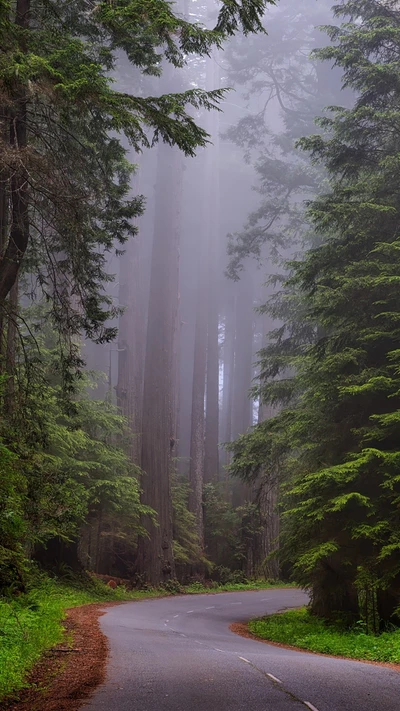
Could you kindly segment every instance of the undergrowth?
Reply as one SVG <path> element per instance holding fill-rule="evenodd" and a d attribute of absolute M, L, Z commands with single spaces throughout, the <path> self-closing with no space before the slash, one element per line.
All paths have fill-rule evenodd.
<path fill-rule="evenodd" d="M 350 630 L 344 630 L 337 626 L 331 625 L 311 615 L 306 608 L 271 615 L 267 617 L 250 621 L 249 628 L 252 633 L 261 638 L 290 645 L 315 652 L 346 657 L 355 659 L 385 662 L 400 663 L 400 629 L 394 627 L 378 636 L 366 633 L 361 625 Z"/>
<path fill-rule="evenodd" d="M 290 583 L 284 583 L 277 581 L 260 579 L 262 580 L 256 580 L 244 582 L 235 582 L 222 584 L 216 583 L 212 583 L 211 585 L 205 586 L 200 583 L 195 582 L 185 586 L 182 590 L 186 594 L 201 593 L 226 592 L 236 592 L 263 589 L 267 589 L 277 587 L 294 587 L 294 585 Z"/>

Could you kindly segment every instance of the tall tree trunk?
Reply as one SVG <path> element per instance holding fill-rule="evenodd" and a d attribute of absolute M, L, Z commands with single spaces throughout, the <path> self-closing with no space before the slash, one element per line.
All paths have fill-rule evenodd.
<path fill-rule="evenodd" d="M 232 436 L 233 440 L 242 434 L 246 433 L 252 424 L 253 416 L 252 410 L 253 404 L 249 392 L 252 382 L 253 343 L 254 319 L 253 296 L 253 286 L 251 273 L 245 272 L 236 286 L 235 315 L 235 357 L 233 383 L 232 428 Z M 234 506 L 239 506 L 252 499 L 252 491 L 248 485 L 240 481 L 235 481 L 233 487 L 233 494 L 232 501 Z"/>
<path fill-rule="evenodd" d="M 125 253 L 120 260 L 119 295 L 119 305 L 125 309 L 119 318 L 118 341 L 118 377 L 116 389 L 118 407 L 127 420 L 130 432 L 130 440 L 128 449 L 131 460 L 140 467 L 141 462 L 142 434 L 143 385 L 147 319 L 146 297 L 148 293 L 143 256 L 143 243 L 145 236 L 140 232 L 135 239 L 128 242 Z"/>
<path fill-rule="evenodd" d="M 189 501 L 189 510 L 195 515 L 197 532 L 201 547 L 204 541 L 203 500 L 204 463 L 205 411 L 205 388 L 207 353 L 207 295 L 206 272 L 206 248 L 205 239 L 206 235 L 203 231 L 198 273 L 197 296 L 194 354 L 194 361 L 192 391 L 191 437 L 189 482 L 190 486 Z"/>
<path fill-rule="evenodd" d="M 279 579 L 280 575 L 280 566 L 277 554 L 279 546 L 280 519 L 278 506 L 279 496 L 279 471 L 276 471 L 271 474 L 270 479 L 266 487 L 263 487 L 259 501 L 260 522 L 261 532 L 259 538 L 257 556 L 257 561 L 266 578 Z M 261 404 L 259 410 L 259 422 L 263 422 L 277 414 L 277 410 L 269 405 Z"/>
<path fill-rule="evenodd" d="M 209 244 L 207 264 L 208 272 L 207 362 L 206 367 L 206 402 L 205 437 L 204 482 L 217 481 L 219 472 L 219 454 L 218 450 L 219 430 L 219 304 L 218 280 L 220 224 L 219 213 L 219 118 L 217 112 L 213 112 L 210 118 L 210 131 L 213 141 L 213 146 L 208 148 L 206 154 L 205 184 L 206 188 L 206 208 L 207 226 L 209 237 Z M 207 89 L 219 88 L 219 68 L 217 62 L 212 58 L 207 60 Z"/>
<path fill-rule="evenodd" d="M 222 401 L 221 424 L 221 433 L 220 438 L 223 443 L 228 443 L 232 441 L 232 418 L 233 396 L 234 363 L 235 359 L 235 312 L 233 290 L 235 285 L 230 284 L 226 294 L 225 305 L 224 341 L 223 346 L 223 390 Z M 224 466 L 228 465 L 230 461 L 230 453 L 224 448 L 222 458 Z"/>
<path fill-rule="evenodd" d="M 155 525 L 149 520 L 145 521 L 149 536 L 140 538 L 138 554 L 138 572 L 154 586 L 174 576 L 174 566 L 172 542 L 172 512 L 170 478 L 171 456 L 171 424 L 173 420 L 172 412 L 175 400 L 173 392 L 174 370 L 173 356 L 174 348 L 174 333 L 178 303 L 177 266 L 179 262 L 180 208 L 183 174 L 183 162 L 179 151 L 161 144 L 158 154 L 154 231 L 151 264 L 150 291 L 144 373 L 141 462 L 144 473 L 142 480 L 143 503 L 153 508 L 157 515 L 159 525 Z M 165 79 L 168 83 L 168 71 Z"/>
<path fill-rule="evenodd" d="M 0 170 L 0 261 L 2 258 L 8 241 L 9 213 L 9 178 L 10 180 L 9 169 L 3 166 Z M 1 139 L 6 145 L 9 140 L 9 119 L 7 109 L 3 107 L 2 112 L 3 115 L 0 122 Z M 4 330 L 4 313 L 0 308 L 0 374 L 3 369 L 3 359 L 5 347 Z"/>
<path fill-rule="evenodd" d="M 14 408 L 15 394 L 15 377 L 16 355 L 17 322 L 18 304 L 18 279 L 16 280 L 11 289 L 8 300 L 7 330 L 6 343 L 6 360 L 5 358 L 6 372 L 8 377 L 7 382 L 5 396 L 5 411 L 9 417 L 12 413 Z"/>
<path fill-rule="evenodd" d="M 252 382 L 253 340 L 254 311 L 253 304 L 253 287 L 251 273 L 245 272 L 236 286 L 235 331 L 235 357 L 233 391 L 232 430 L 232 438 L 234 439 L 240 435 L 245 433 L 252 424 L 252 403 L 249 392 Z"/>
<path fill-rule="evenodd" d="M 266 578 L 279 579 L 280 575 L 280 565 L 278 556 L 279 546 L 280 518 L 278 506 L 279 496 L 279 469 L 271 473 L 267 486 L 263 487 L 259 501 L 260 526 L 261 530 L 257 543 L 257 554 L 258 564 Z M 269 333 L 277 325 L 268 313 L 264 313 L 261 320 L 262 348 L 266 348 L 269 342 Z M 265 403 L 261 400 L 259 405 L 258 422 L 261 423 L 277 415 L 280 408 L 269 403 Z M 263 285 L 261 292 L 260 301 L 264 304 L 270 299 L 271 291 Z"/>
<path fill-rule="evenodd" d="M 217 291 L 215 281 L 215 270 L 212 269 L 209 292 L 208 325 L 207 334 L 206 399 L 205 444 L 204 479 L 206 483 L 218 480 L 219 476 L 219 456 L 218 445 L 219 423 L 219 354 L 218 331 L 218 310 Z"/>
<path fill-rule="evenodd" d="M 14 154 L 18 154 L 10 181 L 11 219 L 9 239 L 5 249 L 0 259 L 0 306 L 4 302 L 16 281 L 23 257 L 27 248 L 29 237 L 29 220 L 28 207 L 29 203 L 28 172 L 26 165 L 27 132 L 27 106 L 26 87 L 16 77 L 10 97 L 10 130 L 9 139 L 10 147 Z M 16 5 L 15 24 L 25 30 L 29 28 L 30 0 L 17 0 Z M 25 47 L 21 46 L 22 51 L 25 51 Z"/>

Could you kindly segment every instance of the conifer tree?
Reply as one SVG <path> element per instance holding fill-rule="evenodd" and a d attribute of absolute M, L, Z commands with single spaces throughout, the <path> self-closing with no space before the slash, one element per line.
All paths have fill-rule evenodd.
<path fill-rule="evenodd" d="M 399 411 L 398 328 L 400 303 L 398 294 L 400 206 L 398 192 L 399 170 L 398 118 L 400 105 L 398 51 L 400 36 L 400 15 L 396 3 L 373 0 L 355 0 L 336 7 L 335 12 L 347 20 L 339 27 L 326 27 L 332 44 L 316 55 L 343 68 L 345 86 L 351 87 L 358 97 L 350 109 L 332 107 L 332 114 L 319 121 L 325 133 L 301 141 L 302 146 L 330 173 L 330 189 L 310 204 L 310 217 L 324 244 L 310 251 L 302 261 L 294 265 L 293 285 L 303 295 L 304 315 L 316 337 L 316 342 L 305 345 L 296 360 L 295 396 L 289 407 L 260 427 L 251 439 L 237 443 L 235 469 L 251 477 L 263 461 L 270 472 L 276 461 L 281 461 L 288 475 L 285 497 L 285 546 L 287 558 L 293 561 L 296 579 L 312 590 L 312 611 L 327 619 L 339 613 L 353 620 L 359 616 L 360 600 L 370 601 L 382 624 L 395 620 L 400 597 L 399 528 Z"/>
<path fill-rule="evenodd" d="M 166 0 L 119 0 L 113 3 L 82 0 L 74 3 L 30 0 L 5 0 L 0 6 L 0 40 L 3 50 L 0 69 L 1 91 L 1 146 L 0 150 L 2 250 L 0 265 L 0 303 L 2 307 L 17 277 L 21 264 L 29 258 L 29 267 L 52 307 L 52 315 L 60 330 L 77 333 L 81 330 L 102 342 L 115 334 L 104 325 L 114 310 L 102 287 L 106 280 L 105 255 L 117 243 L 122 243 L 135 232 L 130 220 L 141 211 L 141 201 L 128 196 L 130 167 L 118 135 L 124 134 L 136 152 L 158 139 L 177 146 L 189 155 L 206 142 L 206 132 L 195 124 L 186 106 L 214 108 L 223 94 L 219 91 L 208 92 L 192 89 L 173 95 L 143 97 L 139 94 L 115 91 L 111 77 L 119 51 L 126 54 L 132 66 L 132 86 L 139 88 L 141 74 L 160 75 L 163 57 L 175 67 L 182 66 L 190 53 L 204 54 L 241 28 L 246 32 L 261 30 L 261 15 L 270 0 L 248 0 L 223 2 L 215 29 L 207 30 L 180 17 Z"/>

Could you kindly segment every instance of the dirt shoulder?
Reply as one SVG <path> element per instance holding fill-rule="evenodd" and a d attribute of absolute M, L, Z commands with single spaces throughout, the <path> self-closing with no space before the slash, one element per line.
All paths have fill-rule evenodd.
<path fill-rule="evenodd" d="M 99 618 L 104 612 L 106 608 L 121 603 L 96 603 L 67 610 L 67 616 L 64 622 L 65 632 L 63 642 L 45 654 L 32 671 L 28 678 L 29 687 L 3 703 L 2 708 L 6 711 L 76 711 L 99 684 L 104 681 L 108 651 L 107 639 L 100 629 Z"/>

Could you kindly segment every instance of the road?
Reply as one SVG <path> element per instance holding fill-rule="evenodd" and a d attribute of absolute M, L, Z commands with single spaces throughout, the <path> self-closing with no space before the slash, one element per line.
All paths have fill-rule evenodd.
<path fill-rule="evenodd" d="M 186 596 L 129 603 L 109 609 L 101 622 L 103 630 L 109 639 L 111 652 L 106 681 L 83 708 L 87 711 L 306 711 L 400 711 L 400 674 L 390 668 L 314 655 L 280 648 L 237 636 L 229 630 L 229 624 L 301 604 L 307 599 L 303 593 L 292 588 L 249 592 Z"/>

